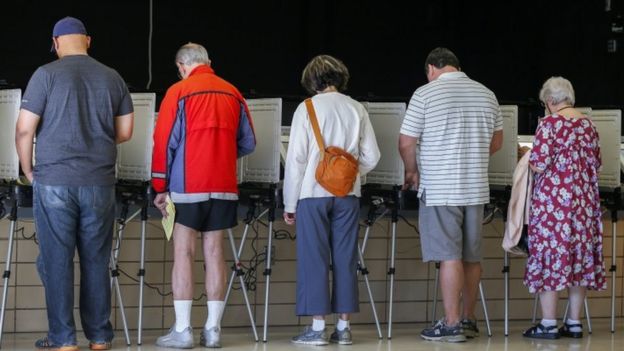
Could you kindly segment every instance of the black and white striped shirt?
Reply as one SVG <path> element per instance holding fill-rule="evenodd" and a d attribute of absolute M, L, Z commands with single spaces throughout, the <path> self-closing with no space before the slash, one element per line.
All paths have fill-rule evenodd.
<path fill-rule="evenodd" d="M 420 175 L 419 197 L 426 191 L 426 205 L 431 206 L 463 206 L 489 203 L 488 163 L 489 159 L 489 148 L 494 131 L 502 130 L 503 124 L 502 115 L 495 95 L 483 85 L 470 79 L 462 72 L 448 72 L 442 74 L 435 80 L 417 89 L 411 99 L 401 129 L 401 134 L 419 138 L 419 150 L 418 163 Z"/>

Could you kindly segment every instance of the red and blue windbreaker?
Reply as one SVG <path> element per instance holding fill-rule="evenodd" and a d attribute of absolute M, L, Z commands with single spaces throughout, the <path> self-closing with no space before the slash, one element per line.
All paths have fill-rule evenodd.
<path fill-rule="evenodd" d="M 236 159 L 250 153 L 255 149 L 256 142 L 253 125 L 246 102 L 238 90 L 231 84 L 217 76 L 209 66 L 202 65 L 195 68 L 187 78 L 175 84 L 169 88 L 161 104 L 155 129 L 152 162 L 152 185 L 156 192 L 197 193 L 238 193 L 236 171 Z"/>

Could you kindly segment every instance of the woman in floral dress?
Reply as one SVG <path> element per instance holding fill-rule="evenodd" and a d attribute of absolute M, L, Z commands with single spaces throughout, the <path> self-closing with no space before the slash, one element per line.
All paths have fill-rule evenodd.
<path fill-rule="evenodd" d="M 574 108 L 575 97 L 571 82 L 561 77 L 552 77 L 545 82 L 540 92 L 540 98 L 549 114 L 541 120 L 537 129 L 530 158 L 530 166 L 535 173 L 531 204 L 529 230 L 529 254 L 524 281 L 531 293 L 539 293 L 543 318 L 541 322 L 525 331 L 523 335 L 530 338 L 556 339 L 562 336 L 577 338 L 583 337 L 580 316 L 587 289 L 600 290 L 607 289 L 602 254 L 602 228 L 598 181 L 598 174 L 601 164 L 598 134 L 591 120 Z M 569 303 L 569 313 L 561 328 L 557 329 L 556 312 L 558 291 L 568 289 Z"/>

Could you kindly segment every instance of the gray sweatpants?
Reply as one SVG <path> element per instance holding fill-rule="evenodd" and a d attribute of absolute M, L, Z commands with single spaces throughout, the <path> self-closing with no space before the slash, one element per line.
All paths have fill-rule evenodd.
<path fill-rule="evenodd" d="M 357 267 L 358 259 L 357 249 L 358 236 L 359 200 L 355 195 L 341 198 L 331 197 L 302 199 L 298 203 L 296 216 L 297 244 L 297 291 L 296 314 L 301 316 L 306 315 L 326 315 L 332 313 L 350 313 L 359 312 Z M 329 278 L 330 264 L 332 265 L 332 287 L 330 300 Z"/>

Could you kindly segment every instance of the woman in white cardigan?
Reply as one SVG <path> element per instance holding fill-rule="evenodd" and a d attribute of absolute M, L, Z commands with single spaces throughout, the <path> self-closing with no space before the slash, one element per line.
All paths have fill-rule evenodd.
<path fill-rule="evenodd" d="M 300 316 L 313 316 L 313 324 L 291 340 L 295 344 L 325 345 L 331 342 L 342 344 L 352 344 L 349 324 L 350 313 L 358 312 L 357 264 L 358 258 L 357 250 L 360 186 L 360 181 L 358 176 L 350 193 L 344 197 L 335 197 L 315 180 L 315 171 L 319 161 L 320 151 L 311 126 L 305 104 L 301 103 L 296 110 L 292 121 L 285 169 L 284 190 L 284 220 L 291 225 L 296 223 L 297 241 L 297 294 L 296 313 Z M 336 146 L 345 150 L 358 160 L 360 175 L 366 174 L 376 166 L 380 156 L 373 129 L 366 110 L 363 105 L 342 93 L 346 88 L 349 76 L 346 66 L 339 60 L 327 55 L 321 55 L 312 59 L 304 69 L 301 81 L 302 86 L 315 96 L 311 98 L 318 121 L 320 132 L 326 146 Z M 331 313 L 340 314 L 336 328 L 328 339 L 325 327 L 325 316 Z M 330 263 L 332 267 L 333 283 L 331 298 L 329 283 Z"/>

